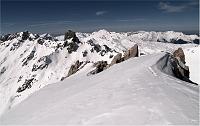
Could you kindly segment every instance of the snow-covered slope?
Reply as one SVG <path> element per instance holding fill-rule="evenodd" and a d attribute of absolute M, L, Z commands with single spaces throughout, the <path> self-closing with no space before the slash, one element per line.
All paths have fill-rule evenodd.
<path fill-rule="evenodd" d="M 192 81 L 197 83 L 200 84 L 200 76 L 199 78 L 200 72 L 200 58 L 199 60 L 200 54 L 200 46 L 196 46 L 198 47 L 188 48 L 184 50 L 184 51 L 186 58 L 186 65 L 188 65 L 190 69 L 190 78 Z"/>
<path fill-rule="evenodd" d="M 50 124 L 65 125 L 67 124 L 72 125 L 92 125 L 96 124 L 115 125 L 117 124 L 122 125 L 140 125 L 138 124 L 147 125 L 165 125 L 169 124 L 178 125 L 199 125 L 199 101 L 198 92 L 199 94 L 198 86 L 185 82 L 163 73 L 160 69 L 158 69 L 164 60 L 157 62 L 160 58 L 165 59 L 165 53 L 159 53 L 131 59 L 125 61 L 119 64 L 117 64 L 98 74 L 91 76 L 86 76 L 86 69 L 67 78 L 64 81 L 47 86 L 36 93 L 32 94 L 29 98 L 6 113 L 1 118 L 2 124 L 30 124 L 34 125 L 39 124 L 52 125 Z"/>
<path fill-rule="evenodd" d="M 170 31 L 166 32 L 133 32 L 123 33 L 109 32 L 105 30 L 101 30 L 91 33 L 76 33 L 76 35 L 81 42 L 74 44 L 72 39 L 67 39 L 68 43 L 69 44 L 71 43 L 73 48 L 66 44 L 66 39 L 64 42 L 64 36 L 53 37 L 48 34 L 39 35 L 28 32 L 22 32 L 14 34 L 1 37 L 0 46 L 0 109 L 0 115 L 5 111 L 10 109 L 25 99 L 31 94 L 37 91 L 47 85 L 54 83 L 59 82 L 68 76 L 68 73 L 71 66 L 78 60 L 83 63 L 79 72 L 86 70 L 89 72 L 92 68 L 93 63 L 100 61 L 107 61 L 109 64 L 113 58 L 116 54 L 120 53 L 124 54 L 125 51 L 134 45 L 138 43 L 140 55 L 146 55 L 160 52 L 165 51 L 171 52 L 180 47 L 185 48 L 198 46 L 192 42 L 200 38 L 195 35 L 184 35 L 183 33 Z M 173 44 L 176 43 L 186 43 L 183 41 L 187 41 L 187 44 Z"/>

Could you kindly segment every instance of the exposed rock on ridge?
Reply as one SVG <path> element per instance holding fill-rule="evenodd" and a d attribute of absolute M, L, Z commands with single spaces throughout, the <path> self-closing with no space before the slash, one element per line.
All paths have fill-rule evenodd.
<path fill-rule="evenodd" d="M 90 72 L 88 75 L 92 74 L 96 74 L 103 71 L 104 70 L 113 65 L 124 61 L 130 58 L 134 57 L 138 57 L 139 56 L 138 53 L 139 55 L 138 46 L 136 43 L 132 48 L 128 49 L 125 53 L 123 58 L 121 53 L 119 53 L 115 56 L 114 57 L 110 64 L 107 64 L 107 61 L 99 61 L 93 65 L 95 66 L 93 67 L 96 67 L 96 69 Z"/>
<path fill-rule="evenodd" d="M 75 33 L 76 32 L 74 32 L 70 30 L 67 30 L 69 31 L 65 33 L 64 39 L 65 43 L 64 42 L 64 47 L 66 47 L 69 53 L 71 53 L 77 50 L 79 46 L 77 45 L 80 43 L 81 43 Z"/>
<path fill-rule="evenodd" d="M 124 56 L 124 60 L 126 60 L 132 57 L 138 57 L 139 55 L 138 46 L 136 43 L 135 45 L 125 52 Z"/>
<path fill-rule="evenodd" d="M 83 62 L 79 62 L 79 60 L 77 60 L 75 64 L 70 67 L 67 77 L 68 77 L 73 74 L 77 72 L 78 71 L 80 66 L 81 66 Z"/>
<path fill-rule="evenodd" d="M 109 67 L 107 63 L 107 61 L 99 61 L 95 63 L 94 64 L 95 69 L 92 71 L 88 73 L 88 75 L 95 74 L 96 74 L 103 71 L 104 70 L 108 67 Z"/>
<path fill-rule="evenodd" d="M 173 76 L 184 81 L 195 84 L 197 83 L 192 82 L 189 78 L 190 70 L 189 72 L 189 67 L 185 65 L 185 60 L 184 58 L 185 56 L 183 51 L 182 48 L 179 48 L 172 53 L 174 54 L 166 53 L 166 55 L 157 62 L 157 65 L 158 69 L 159 69 L 165 73 L 169 75 Z"/>
<path fill-rule="evenodd" d="M 172 64 L 172 68 L 174 75 L 178 78 L 182 80 L 189 81 L 190 83 L 189 76 L 190 71 L 189 73 L 189 67 L 185 65 L 186 61 L 185 63 L 185 56 L 183 51 L 182 48 L 177 48 L 179 49 L 175 50 L 172 56 L 172 61 L 171 59 Z"/>
<path fill-rule="evenodd" d="M 136 43 L 134 46 L 129 49 L 125 52 L 123 58 L 121 53 L 120 53 L 115 56 L 111 62 L 112 63 L 108 66 L 111 66 L 118 63 L 122 62 L 130 58 L 134 57 L 138 57 L 139 55 L 138 45 Z"/>

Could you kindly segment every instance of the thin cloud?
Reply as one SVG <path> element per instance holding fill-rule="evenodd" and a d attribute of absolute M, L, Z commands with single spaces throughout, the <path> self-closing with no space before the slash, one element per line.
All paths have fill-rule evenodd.
<path fill-rule="evenodd" d="M 146 19 L 143 18 L 137 18 L 133 19 L 120 19 L 115 21 L 124 22 L 129 22 L 142 21 Z"/>
<path fill-rule="evenodd" d="M 184 5 L 178 5 L 180 6 L 176 5 L 178 6 L 172 5 L 171 5 L 168 3 L 160 2 L 159 4 L 159 8 L 165 12 L 171 12 L 169 13 L 176 12 L 181 12 L 187 7 Z"/>
<path fill-rule="evenodd" d="M 164 10 L 162 11 L 172 13 L 177 12 L 182 12 L 189 8 L 193 8 L 193 7 L 198 5 L 198 2 L 193 1 L 191 2 L 177 5 L 173 5 L 169 3 L 160 2 L 158 6 L 160 10 Z"/>
<path fill-rule="evenodd" d="M 98 11 L 97 10 L 96 15 L 99 16 L 103 15 L 107 13 L 107 11 Z"/>
<path fill-rule="evenodd" d="M 54 21 L 56 22 L 43 23 L 38 23 L 29 25 L 29 27 L 33 27 L 46 26 L 52 25 L 63 24 L 67 24 L 72 22 L 74 21 Z"/>

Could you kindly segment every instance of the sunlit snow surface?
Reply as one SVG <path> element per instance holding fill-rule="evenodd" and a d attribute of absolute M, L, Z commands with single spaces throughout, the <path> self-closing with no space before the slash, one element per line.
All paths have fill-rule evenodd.
<path fill-rule="evenodd" d="M 190 48 L 184 50 L 184 51 L 186 58 L 186 65 L 188 65 L 190 70 L 190 79 L 195 82 L 199 84 L 200 84 L 200 46 L 196 47 Z"/>
<path fill-rule="evenodd" d="M 147 124 L 152 125 L 156 124 L 160 125 L 173 124 L 183 125 L 187 124 L 192 125 L 199 123 L 199 106 L 198 86 L 192 85 L 190 83 L 184 82 L 178 79 L 163 73 L 157 68 L 158 66 L 156 63 L 159 59 L 165 55 L 164 53 L 162 54 L 155 54 L 131 59 L 116 65 L 100 73 L 93 76 L 86 76 L 84 71 L 77 73 L 61 82 L 47 86 L 32 95 L 23 102 L 3 115 L 1 119 L 2 124 L 44 124 L 48 125 L 52 124 L 87 125 L 101 124 L 110 125 L 118 124 L 125 125 L 141 124 L 143 125 Z M 160 61 L 162 65 L 163 61 Z"/>
<path fill-rule="evenodd" d="M 123 33 L 109 32 L 105 30 L 101 30 L 93 33 L 76 33 L 81 42 L 77 51 L 69 54 L 66 48 L 55 50 L 58 43 L 64 44 L 64 36 L 57 36 L 58 41 L 53 41 L 45 40 L 44 45 L 38 44 L 37 39 L 33 41 L 27 40 L 14 51 L 10 51 L 10 48 L 21 39 L 19 37 L 1 44 L 0 49 L 0 71 L 4 66 L 6 70 L 0 77 L 0 115 L 5 112 L 1 119 L 0 123 L 7 124 L 58 124 L 99 124 L 97 123 L 113 124 L 198 124 L 198 95 L 198 88 L 190 84 L 162 73 L 151 65 L 156 63 L 158 59 L 162 57 L 160 52 L 172 52 L 177 48 L 182 47 L 186 55 L 186 61 L 190 68 L 191 80 L 198 83 L 198 69 L 199 63 L 197 55 L 199 49 L 196 44 L 191 43 L 187 44 L 177 44 L 157 42 L 157 40 L 183 39 L 190 42 L 195 39 L 200 39 L 195 35 L 184 35 L 183 33 L 170 31 L 164 32 L 143 32 L 145 31 Z M 93 62 L 104 60 L 109 62 L 113 59 L 108 56 L 118 54 L 115 52 L 109 52 L 103 56 L 96 52 L 90 52 L 92 46 L 88 44 L 88 40 L 92 40 L 95 44 L 106 45 L 112 49 L 122 53 L 135 44 L 138 44 L 140 54 L 146 54 L 138 58 L 135 58 L 113 66 L 103 72 L 93 76 L 86 76 L 87 73 L 93 69 Z M 59 82 L 63 76 L 66 76 L 71 65 L 78 61 L 91 61 L 77 73 L 71 76 L 62 82 Z M 50 56 L 52 63 L 45 69 L 36 71 L 32 71 L 33 66 L 42 56 Z M 19 93 L 15 92 L 23 84 L 25 80 L 33 77 L 36 79 L 31 88 Z M 34 57 L 26 66 L 22 66 L 23 60 L 29 55 L 32 50 L 36 50 Z M 89 52 L 86 58 L 82 56 L 82 52 L 86 50 Z M 21 75 L 23 80 L 18 81 Z M 42 37 L 47 34 L 39 36 Z"/>

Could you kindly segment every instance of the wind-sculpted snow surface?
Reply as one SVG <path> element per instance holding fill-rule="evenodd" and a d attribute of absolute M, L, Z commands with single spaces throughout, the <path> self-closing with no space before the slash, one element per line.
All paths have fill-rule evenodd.
<path fill-rule="evenodd" d="M 49 84 L 55 83 L 67 78 L 70 72 L 71 66 L 75 64 L 79 60 L 82 64 L 79 68 L 70 73 L 78 73 L 85 70 L 89 73 L 90 71 L 94 70 L 93 64 L 99 61 L 110 63 L 116 55 L 120 53 L 124 55 L 125 52 L 136 44 L 138 45 L 139 51 L 139 55 L 146 55 L 166 51 L 171 52 L 181 46 L 183 49 L 198 46 L 192 42 L 199 39 L 199 37 L 195 35 L 186 35 L 182 33 L 169 31 L 167 32 L 133 32 L 123 33 L 109 32 L 105 30 L 101 30 L 93 33 L 79 33 L 69 32 L 68 37 L 60 36 L 54 37 L 49 34 L 38 35 L 27 32 L 22 32 L 14 34 L 11 34 L 0 37 L 0 107 L 0 115 L 4 112 L 10 109 L 25 99 L 31 94 Z M 181 41 L 180 39 L 187 42 L 187 44 L 173 44 Z"/>
<path fill-rule="evenodd" d="M 32 95 L 27 99 L 3 115 L 0 121 L 4 124 L 30 124 L 34 125 L 39 124 L 52 125 L 50 124 L 67 125 L 93 125 L 97 124 L 114 125 L 118 124 L 121 125 L 165 125 L 169 124 L 178 125 L 199 125 L 199 99 L 198 92 L 199 94 L 198 86 L 182 81 L 174 77 L 164 73 L 158 69 L 157 61 L 162 58 L 164 60 L 166 55 L 163 53 L 161 54 L 154 54 L 136 58 L 131 58 L 121 63 L 114 65 L 101 73 L 90 76 L 86 76 L 87 69 L 79 72 L 74 75 L 67 78 L 61 82 L 47 86 Z M 85 67 L 89 69 L 89 66 Z"/>

